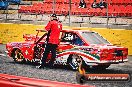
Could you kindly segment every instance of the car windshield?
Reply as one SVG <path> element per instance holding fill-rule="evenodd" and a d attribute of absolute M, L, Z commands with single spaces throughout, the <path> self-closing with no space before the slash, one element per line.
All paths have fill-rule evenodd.
<path fill-rule="evenodd" d="M 85 38 L 88 43 L 93 44 L 110 44 L 110 43 L 97 33 L 93 32 L 81 32 L 82 37 Z"/>

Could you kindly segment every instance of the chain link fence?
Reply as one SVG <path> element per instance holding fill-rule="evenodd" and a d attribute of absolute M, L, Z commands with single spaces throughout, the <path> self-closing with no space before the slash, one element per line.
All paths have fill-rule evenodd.
<path fill-rule="evenodd" d="M 49 15 L 53 13 L 55 13 L 57 14 L 60 21 L 66 26 L 81 27 L 95 27 L 114 28 L 119 28 L 132 29 L 132 19 L 131 15 L 129 16 L 122 15 L 124 16 L 117 15 L 120 13 L 115 14 L 117 13 L 110 14 L 111 9 L 109 9 L 111 5 L 114 6 L 113 3 L 107 2 L 108 0 L 106 1 L 107 5 L 107 7 L 103 9 L 91 7 L 91 2 L 86 1 L 86 8 L 80 8 L 79 5 L 79 1 L 81 0 L 49 0 L 27 1 L 25 0 L 20 2 L 22 3 L 18 4 L 11 3 L 5 10 L 1 9 L 0 12 L 0 21 L 6 23 L 4 22 L 18 23 L 22 23 L 41 24 L 46 24 L 49 20 Z M 97 0 L 93 0 L 93 2 L 95 1 Z M 25 11 L 24 8 L 21 7 L 25 7 Z M 90 10 L 93 9 L 95 10 Z M 99 12 L 97 11 L 100 10 Z M 123 6 L 125 6 L 124 4 Z M 62 2 L 63 1 L 65 2 Z"/>

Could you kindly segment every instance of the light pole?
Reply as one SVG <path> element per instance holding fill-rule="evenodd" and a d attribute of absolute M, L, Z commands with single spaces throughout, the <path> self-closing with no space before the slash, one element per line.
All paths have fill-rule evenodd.
<path fill-rule="evenodd" d="M 109 3 L 108 5 L 108 0 L 107 1 L 106 11 L 107 17 L 107 23 L 106 27 L 108 28 L 108 23 L 109 19 L 108 15 L 109 17 L 108 12 L 108 7 Z"/>
<path fill-rule="evenodd" d="M 71 1 L 73 0 L 69 0 L 69 13 L 68 11 L 69 17 L 69 26 L 71 26 L 70 22 L 72 21 L 70 21 L 71 11 Z"/>
<path fill-rule="evenodd" d="M 55 6 L 56 0 L 53 0 L 53 13 L 55 13 Z"/>
<path fill-rule="evenodd" d="M 7 0 L 5 2 L 6 5 L 7 3 L 6 14 L 6 20 L 9 18 L 7 17 L 8 15 L 8 10 L 9 2 L 8 4 Z"/>

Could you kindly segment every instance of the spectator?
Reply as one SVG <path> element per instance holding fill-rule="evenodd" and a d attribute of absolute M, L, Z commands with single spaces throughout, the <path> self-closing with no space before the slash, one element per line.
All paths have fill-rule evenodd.
<path fill-rule="evenodd" d="M 102 8 L 107 8 L 107 3 L 103 0 L 101 0 L 99 4 L 99 7 Z"/>
<path fill-rule="evenodd" d="M 84 0 L 80 0 L 79 7 L 80 8 L 86 8 L 86 4 Z"/>
<path fill-rule="evenodd" d="M 99 3 L 95 2 L 97 1 L 95 0 L 94 1 L 91 6 L 93 8 L 98 8 L 99 7 Z"/>

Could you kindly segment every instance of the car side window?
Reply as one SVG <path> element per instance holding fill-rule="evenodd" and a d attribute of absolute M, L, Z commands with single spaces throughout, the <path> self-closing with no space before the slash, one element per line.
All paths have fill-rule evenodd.
<path fill-rule="evenodd" d="M 73 45 L 77 45 L 82 46 L 84 44 L 80 37 L 79 36 L 75 34 L 74 37 L 73 42 L 72 40 Z"/>
<path fill-rule="evenodd" d="M 62 33 L 61 42 L 69 42 L 70 44 L 82 46 L 84 44 L 80 37 L 77 35 L 71 32 L 64 32 Z"/>

